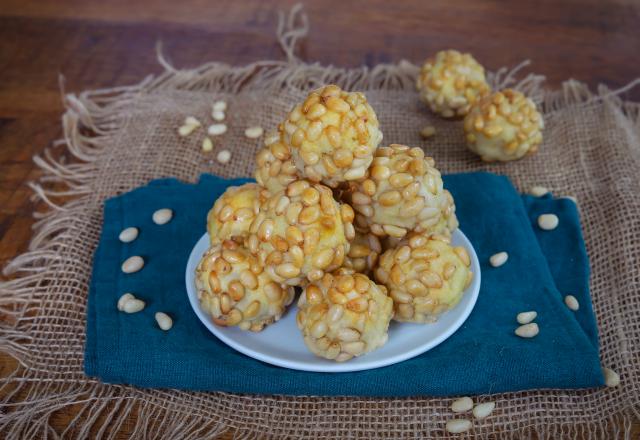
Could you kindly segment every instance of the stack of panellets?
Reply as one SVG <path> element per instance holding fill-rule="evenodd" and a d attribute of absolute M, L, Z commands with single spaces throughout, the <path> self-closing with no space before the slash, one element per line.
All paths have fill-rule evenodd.
<path fill-rule="evenodd" d="M 90 92 L 66 98 L 68 109 L 64 117 L 65 145 L 78 161 L 71 164 L 47 156 L 36 159 L 46 175 L 34 188 L 37 195 L 51 205 L 52 210 L 40 218 L 29 252 L 17 258 L 6 270 L 20 275 L 0 285 L 2 311 L 10 317 L 2 323 L 1 348 L 21 361 L 18 370 L 2 381 L 3 404 L 0 431 L 7 437 L 51 436 L 51 420 L 59 410 L 79 413 L 67 430 L 82 439 L 97 434 L 114 435 L 130 417 L 133 434 L 179 438 L 207 437 L 233 428 L 241 435 L 285 437 L 362 438 L 392 437 L 421 438 L 445 436 L 443 416 L 453 399 L 420 397 L 399 399 L 256 396 L 140 389 L 103 384 L 83 376 L 82 360 L 87 286 L 90 278 L 92 256 L 99 238 L 103 200 L 166 175 L 193 182 L 204 171 L 226 176 L 251 176 L 259 142 L 248 143 L 242 131 L 249 126 L 274 127 L 294 102 L 300 102 L 309 90 L 331 82 L 349 90 L 363 90 L 376 110 L 386 139 L 427 148 L 443 172 L 486 170 L 508 175 L 521 189 L 538 183 L 578 199 L 592 266 L 592 294 L 602 342 L 601 361 L 621 373 L 620 387 L 577 391 L 547 390 L 492 395 L 497 407 L 490 420 L 477 423 L 473 432 L 479 436 L 523 437 L 535 433 L 540 438 L 578 437 L 609 438 L 623 432 L 629 434 L 632 421 L 637 420 L 640 397 L 640 298 L 638 291 L 639 268 L 640 212 L 638 170 L 640 166 L 640 106 L 625 102 L 603 88 L 596 95 L 577 82 L 566 82 L 558 92 L 542 91 L 539 77 L 530 76 L 518 83 L 503 72 L 488 75 L 490 83 L 495 89 L 512 86 L 538 101 L 546 122 L 545 141 L 536 155 L 519 162 L 485 165 L 467 152 L 460 125 L 433 117 L 419 101 L 414 85 L 418 67 L 406 63 L 348 70 L 304 64 L 293 57 L 293 47 L 304 28 L 281 27 L 280 39 L 289 56 L 288 62 L 263 62 L 240 68 L 211 63 L 190 71 L 177 71 L 165 63 L 166 73 L 133 87 Z M 203 156 L 197 140 L 178 138 L 176 128 L 188 115 L 205 116 L 216 98 L 228 101 L 229 129 L 222 141 L 234 154 L 232 161 L 224 167 Z M 438 142 L 422 142 L 417 131 L 428 122 L 437 128 Z M 76 198 L 61 205 L 54 204 L 61 183 L 66 183 Z"/>
<path fill-rule="evenodd" d="M 259 331 L 278 320 L 294 298 L 294 286 L 302 287 L 298 308 L 297 322 L 308 348 L 316 355 L 341 362 L 371 351 L 385 344 L 390 320 L 424 323 L 436 321 L 440 314 L 455 306 L 472 280 L 469 254 L 465 248 L 451 245 L 450 233 L 458 226 L 453 198 L 443 185 L 440 173 L 421 148 L 392 144 L 388 147 L 378 146 L 383 137 L 375 113 L 362 93 L 342 91 L 337 85 L 327 85 L 311 92 L 302 103 L 296 104 L 274 133 L 267 136 L 264 147 L 257 155 L 256 182 L 228 188 L 208 213 L 208 229 L 211 246 L 202 258 L 195 273 L 200 303 L 218 326 L 238 326 L 244 330 Z M 381 251 L 380 239 L 385 243 L 385 252 L 376 263 Z"/>

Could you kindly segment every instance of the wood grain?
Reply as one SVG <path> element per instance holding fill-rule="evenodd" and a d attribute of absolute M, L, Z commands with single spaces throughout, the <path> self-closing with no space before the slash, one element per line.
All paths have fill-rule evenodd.
<path fill-rule="evenodd" d="M 160 40 L 168 57 L 177 66 L 195 66 L 211 59 L 239 65 L 261 59 L 283 58 L 274 36 L 278 10 L 287 10 L 295 2 L 287 0 L 245 1 L 169 0 L 58 1 L 0 0 L 0 267 L 26 249 L 31 235 L 32 211 L 45 208 L 33 205 L 27 183 L 37 178 L 39 173 L 30 159 L 61 135 L 60 120 L 62 110 L 59 75 L 64 75 L 65 90 L 72 91 L 136 83 L 150 73 L 160 73 L 154 51 L 155 43 Z M 640 3 L 629 0 L 610 0 L 514 2 L 464 0 L 460 1 L 350 1 L 329 0 L 305 3 L 312 24 L 309 35 L 298 50 L 303 59 L 344 66 L 371 65 L 405 59 L 418 63 L 434 51 L 444 48 L 455 48 L 471 52 L 489 69 L 516 64 L 524 59 L 532 60 L 531 70 L 546 76 L 550 86 L 557 86 L 565 79 L 574 78 L 594 86 L 602 82 L 613 88 L 621 87 L 638 76 L 637 56 L 640 51 Z M 71 409 L 54 418 L 55 429 L 62 429 L 74 415 Z M 14 363 L 5 355 L 0 355 L 1 374 L 6 374 Z M 628 93 L 627 98 L 640 100 L 640 88 Z M 640 429 L 636 424 L 634 433 L 640 437 Z"/>

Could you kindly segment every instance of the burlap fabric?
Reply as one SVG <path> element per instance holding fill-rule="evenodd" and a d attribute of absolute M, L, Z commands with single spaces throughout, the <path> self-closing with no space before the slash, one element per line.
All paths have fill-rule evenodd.
<path fill-rule="evenodd" d="M 56 413 L 71 409 L 78 414 L 60 436 L 78 438 L 117 436 L 129 416 L 127 431 L 144 438 L 211 438 L 233 428 L 238 437 L 310 438 L 441 438 L 447 435 L 444 429 L 452 399 L 421 397 L 396 399 L 263 396 L 139 389 L 131 387 L 106 385 L 84 376 L 82 366 L 86 302 L 93 254 L 99 238 L 103 200 L 160 177 L 173 176 L 192 182 L 204 171 L 228 177 L 250 176 L 258 143 L 242 136 L 247 126 L 274 127 L 309 88 L 332 82 L 348 89 L 365 91 L 381 122 L 385 141 L 423 146 L 444 173 L 485 170 L 508 175 L 521 190 L 537 183 L 551 188 L 556 194 L 576 196 L 581 210 L 585 237 L 592 264 L 592 296 L 600 330 L 602 363 L 621 373 L 620 387 L 577 391 L 547 390 L 479 396 L 477 401 L 496 400 L 494 416 L 475 423 L 471 433 L 479 437 L 597 438 L 630 437 L 631 422 L 640 418 L 640 251 L 638 245 L 640 237 L 640 105 L 624 101 L 604 88 L 593 94 L 583 85 L 569 80 L 556 92 L 541 89 L 541 77 L 530 75 L 518 82 L 505 69 L 489 76 L 494 87 L 513 86 L 528 93 L 541 105 L 546 123 L 544 144 L 536 156 L 508 164 L 485 165 L 464 148 L 461 123 L 437 119 L 419 101 L 413 85 L 417 67 L 409 63 L 347 70 L 299 62 L 293 52 L 296 39 L 306 33 L 306 19 L 295 10 L 282 22 L 277 35 L 287 54 L 287 61 L 260 62 L 246 67 L 231 67 L 213 62 L 191 71 L 176 70 L 161 58 L 166 72 L 135 86 L 67 95 L 63 143 L 75 160 L 64 161 L 49 153 L 35 159 L 44 171 L 41 181 L 32 185 L 36 195 L 52 208 L 38 220 L 29 252 L 17 258 L 4 269 L 9 280 L 0 284 L 0 310 L 3 315 L 0 347 L 19 361 L 19 369 L 1 380 L 0 435 L 7 438 L 56 437 L 49 421 Z M 187 114 L 208 122 L 211 103 L 220 98 L 227 100 L 229 130 L 218 147 L 231 149 L 234 160 L 223 166 L 200 152 L 202 133 L 181 139 L 175 131 Z M 427 123 L 438 128 L 435 139 L 422 141 L 417 131 Z"/>

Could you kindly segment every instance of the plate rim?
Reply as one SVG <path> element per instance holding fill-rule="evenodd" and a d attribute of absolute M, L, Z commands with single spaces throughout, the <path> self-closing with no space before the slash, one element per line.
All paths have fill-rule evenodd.
<path fill-rule="evenodd" d="M 215 325 L 201 308 L 194 283 L 195 279 L 190 269 L 192 261 L 200 261 L 201 255 L 196 255 L 195 251 L 200 246 L 202 241 L 206 239 L 207 247 L 209 242 L 208 232 L 204 233 L 196 242 L 192 248 L 187 261 L 185 271 L 185 284 L 189 301 L 194 312 L 202 324 L 217 338 L 222 342 L 233 349 L 251 358 L 273 365 L 284 368 L 301 371 L 331 373 L 342 373 L 369 370 L 392 365 L 415 357 L 436 347 L 450 337 L 466 322 L 474 308 L 478 298 L 481 285 L 481 267 L 475 250 L 470 241 L 458 227 L 452 234 L 459 233 L 466 249 L 469 253 L 472 267 L 478 267 L 467 295 L 472 294 L 471 300 L 462 311 L 460 317 L 443 332 L 433 339 L 426 343 L 404 352 L 368 363 L 350 364 L 349 362 L 332 364 L 320 363 L 316 365 L 294 360 L 283 359 L 279 357 L 269 355 L 249 348 L 225 334 L 224 329 Z M 297 304 L 292 304 L 288 312 L 294 312 L 291 308 L 297 308 Z M 426 324 L 401 323 L 401 325 L 424 325 Z"/>

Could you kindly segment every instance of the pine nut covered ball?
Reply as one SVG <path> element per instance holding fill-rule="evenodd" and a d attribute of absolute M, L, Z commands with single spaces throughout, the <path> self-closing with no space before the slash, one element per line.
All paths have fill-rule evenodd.
<path fill-rule="evenodd" d="M 317 356 L 342 362 L 371 351 L 384 345 L 388 338 L 387 330 L 393 313 L 392 301 L 387 294 L 385 287 L 376 284 L 365 275 L 345 269 L 340 269 L 333 274 L 327 273 L 320 280 L 307 284 L 298 301 L 297 325 L 302 332 L 306 346 Z"/>
<path fill-rule="evenodd" d="M 436 321 L 439 315 L 455 306 L 461 299 L 465 289 L 471 282 L 473 275 L 470 269 L 470 256 L 464 247 L 452 247 L 448 237 L 437 235 L 427 236 L 420 234 L 412 234 L 396 247 L 385 252 L 380 258 L 379 265 L 374 272 L 377 282 L 386 286 L 394 303 L 394 319 L 398 321 L 422 323 Z"/>
<path fill-rule="evenodd" d="M 243 185 L 230 187 L 218 198 L 209 212 L 207 218 L 207 227 L 211 243 L 219 243 L 225 240 L 236 238 L 242 238 L 248 235 L 249 228 L 259 211 L 260 205 L 269 197 L 269 193 L 265 188 L 253 183 L 248 183 Z"/>
<path fill-rule="evenodd" d="M 367 101 L 366 97 L 361 92 L 345 92 L 335 85 L 329 85 L 312 92 L 303 103 L 295 106 L 280 127 L 284 143 L 291 146 L 291 151 L 296 167 L 303 177 L 313 182 L 320 182 L 334 188 L 341 182 L 355 180 L 363 177 L 372 160 L 374 151 L 382 139 L 382 135 L 376 114 Z"/>
<path fill-rule="evenodd" d="M 468 53 L 461 53 L 455 50 L 445 50 L 426 60 L 417 79 L 417 87 L 421 98 L 434 113 L 446 118 L 466 115 L 473 104 L 490 92 L 490 88 L 486 81 L 483 67 Z"/>
<path fill-rule="evenodd" d="M 424 156 L 423 149 L 393 144 L 388 147 L 381 147 L 376 150 L 375 157 L 365 179 L 352 184 L 351 202 L 356 214 L 356 225 L 361 226 L 365 223 L 375 235 L 401 238 L 411 231 L 430 233 L 447 233 L 457 227 L 454 202 L 449 192 L 444 190 L 440 172 L 434 167 L 435 163 L 432 158 Z"/>
<path fill-rule="evenodd" d="M 256 181 L 273 193 L 283 190 L 288 184 L 299 178 L 297 170 L 293 162 L 290 148 L 282 142 L 278 133 L 270 133 L 265 138 L 265 146 L 256 154 L 256 168 L 254 174 Z"/>
<path fill-rule="evenodd" d="M 372 275 L 380 254 L 382 253 L 382 246 L 379 237 L 365 229 L 355 228 L 355 236 L 351 244 L 342 267 L 352 269 L 356 272 L 368 275 Z"/>
<path fill-rule="evenodd" d="M 196 269 L 196 286 L 201 307 L 210 314 L 215 324 L 222 326 L 237 326 L 244 330 L 260 331 L 267 325 L 279 320 L 288 305 L 294 300 L 294 289 L 275 282 L 268 276 L 259 260 L 238 243 L 230 240 L 212 245 L 202 258 Z"/>
<path fill-rule="evenodd" d="M 467 143 L 469 149 L 480 156 L 483 161 L 507 161 L 519 159 L 528 154 L 534 154 L 537 150 L 542 141 L 542 130 L 544 126 L 544 120 L 537 110 L 534 102 L 519 92 L 511 89 L 506 89 L 484 98 L 474 105 L 466 117 L 463 125 Z"/>
<path fill-rule="evenodd" d="M 291 285 L 300 285 L 306 277 L 312 281 L 322 278 L 325 271 L 331 271 L 341 266 L 349 249 L 349 241 L 353 239 L 355 233 L 352 223 L 354 215 L 353 210 L 346 204 L 340 204 L 334 199 L 331 191 L 328 187 L 303 180 L 299 180 L 289 184 L 286 190 L 274 195 L 262 206 L 258 215 L 250 227 L 250 234 L 245 242 L 252 253 L 258 256 L 265 266 L 265 270 L 275 282 Z"/>

